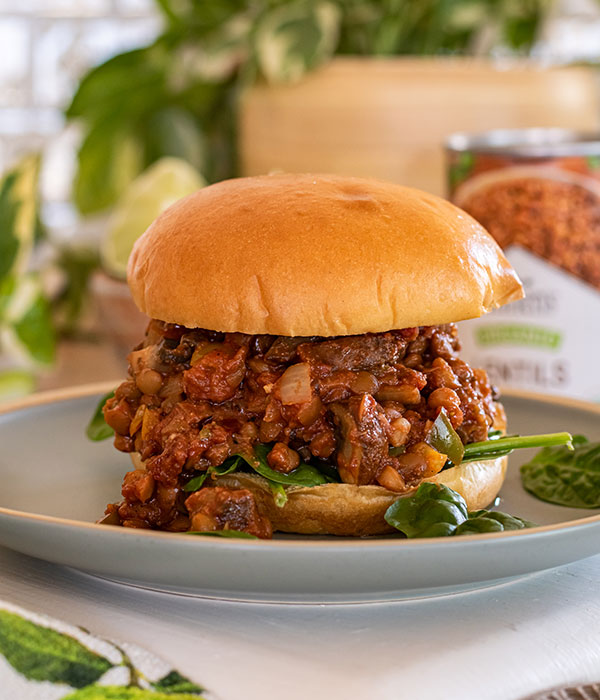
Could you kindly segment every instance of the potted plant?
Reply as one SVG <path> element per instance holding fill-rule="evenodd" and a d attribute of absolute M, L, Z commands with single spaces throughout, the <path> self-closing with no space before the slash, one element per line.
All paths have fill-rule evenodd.
<path fill-rule="evenodd" d="M 446 120 L 447 127 L 479 125 L 485 103 L 498 95 L 503 111 L 490 104 L 496 112 L 495 124 L 518 117 L 522 122 L 549 121 L 547 107 L 534 112 L 507 111 L 510 102 L 538 100 L 555 91 L 554 109 L 575 95 L 568 125 L 589 126 L 597 124 L 597 104 L 590 76 L 581 70 L 547 79 L 538 67 L 473 61 L 472 56 L 526 56 L 533 47 L 543 22 L 554 4 L 551 0 L 456 0 L 447 3 L 434 0 L 266 0 L 238 3 L 181 2 L 156 0 L 165 20 L 164 32 L 150 45 L 115 57 L 85 75 L 67 111 L 67 117 L 83 124 L 84 137 L 79 150 L 74 199 L 83 215 L 112 206 L 128 182 L 158 158 L 168 155 L 187 159 L 210 182 L 246 172 L 255 173 L 273 167 L 315 167 L 381 175 L 405 179 L 423 166 L 420 157 L 398 172 L 385 163 L 399 160 L 417 130 L 405 127 L 416 124 L 420 133 L 439 140 L 438 122 Z M 386 132 L 404 132 L 405 139 L 382 141 L 365 162 L 364 150 Z M 284 158 L 285 152 L 303 149 L 310 159 Z M 349 145 L 361 141 L 361 157 L 354 157 Z M 278 148 L 279 158 L 260 158 Z M 328 153 L 319 160 L 318 148 Z M 567 119 L 564 111 L 555 119 Z"/>

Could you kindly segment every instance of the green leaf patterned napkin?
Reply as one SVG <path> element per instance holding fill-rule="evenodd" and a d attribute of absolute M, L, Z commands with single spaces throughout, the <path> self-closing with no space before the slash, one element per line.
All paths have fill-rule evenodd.
<path fill-rule="evenodd" d="M 203 688 L 183 676 L 162 659 L 135 645 L 106 640 L 95 636 L 83 628 L 73 626 L 48 617 L 32 613 L 0 600 L 0 697 L 15 700 L 209 700 Z"/>

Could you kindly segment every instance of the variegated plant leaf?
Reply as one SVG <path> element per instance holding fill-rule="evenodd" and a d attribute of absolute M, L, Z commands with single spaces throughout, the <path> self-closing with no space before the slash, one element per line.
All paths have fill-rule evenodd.
<path fill-rule="evenodd" d="M 30 155 L 25 158 L 12 169 L 6 173 L 0 181 L 0 282 L 12 275 L 17 276 L 25 271 L 33 245 L 36 222 L 37 198 L 37 184 L 40 160 L 39 155 Z"/>
<path fill-rule="evenodd" d="M 254 43 L 257 61 L 262 74 L 271 82 L 284 82 L 297 81 L 308 71 L 316 67 L 330 58 L 335 50 L 339 32 L 340 16 L 339 8 L 332 1 L 310 2 L 299 0 L 278 6 L 264 14 L 256 27 Z"/>
<path fill-rule="evenodd" d="M 47 365 L 53 362 L 55 356 L 56 340 L 50 305 L 45 297 L 38 274 L 30 273 L 17 278 L 12 278 L 2 286 L 11 292 L 0 306 L 0 349 L 21 364 L 30 365 Z"/>
<path fill-rule="evenodd" d="M 249 43 L 252 26 L 252 20 L 249 15 L 237 14 L 201 41 L 195 40 L 183 42 L 173 53 L 167 75 L 169 87 L 177 91 L 188 90 L 198 82 L 222 82 L 228 80 L 235 72 L 238 67 L 246 61 L 249 53 Z"/>

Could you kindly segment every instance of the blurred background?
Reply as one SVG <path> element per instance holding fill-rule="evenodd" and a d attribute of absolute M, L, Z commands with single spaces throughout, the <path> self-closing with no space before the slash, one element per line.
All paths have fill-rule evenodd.
<path fill-rule="evenodd" d="M 443 143 L 452 132 L 531 127 L 556 127 L 597 132 L 600 122 L 600 0 L 218 0 L 0 0 L 0 172 L 0 401 L 36 390 L 118 377 L 125 371 L 125 354 L 140 340 L 145 321 L 130 304 L 124 279 L 127 256 L 135 239 L 164 207 L 202 185 L 237 175 L 267 173 L 274 170 L 333 172 L 380 177 L 449 196 Z M 463 161 L 454 164 L 450 179 L 460 176 Z"/>

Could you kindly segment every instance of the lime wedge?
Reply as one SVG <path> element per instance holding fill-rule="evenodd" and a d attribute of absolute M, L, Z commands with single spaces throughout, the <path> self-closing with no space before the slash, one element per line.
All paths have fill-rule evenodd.
<path fill-rule="evenodd" d="M 109 221 L 107 233 L 101 244 L 100 253 L 103 266 L 108 273 L 117 278 L 125 279 L 127 262 L 135 241 L 148 227 L 157 216 L 177 200 L 197 190 L 206 184 L 202 177 L 195 168 L 185 161 L 170 157 L 166 157 L 159 160 L 134 180 L 118 203 Z"/>

